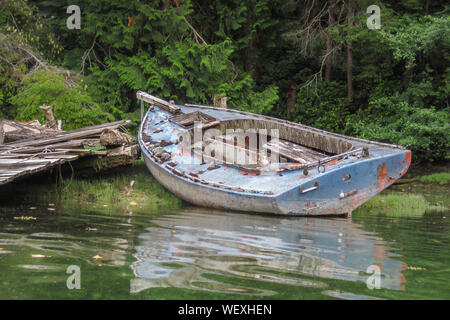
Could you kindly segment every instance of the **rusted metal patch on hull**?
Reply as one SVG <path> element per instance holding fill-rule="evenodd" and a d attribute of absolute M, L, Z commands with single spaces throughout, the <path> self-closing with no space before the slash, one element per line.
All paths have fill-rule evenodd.
<path fill-rule="evenodd" d="M 403 164 L 405 167 L 401 174 L 401 176 L 405 175 L 411 163 L 412 153 L 409 151 L 408 150 L 405 154 L 404 161 L 403 159 Z"/>

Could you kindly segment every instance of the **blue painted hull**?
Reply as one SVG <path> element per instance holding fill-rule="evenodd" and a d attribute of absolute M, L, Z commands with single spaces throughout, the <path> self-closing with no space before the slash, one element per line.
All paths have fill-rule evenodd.
<path fill-rule="evenodd" d="M 216 165 L 211 171 L 211 163 L 196 163 L 185 161 L 196 156 L 191 152 L 187 151 L 178 143 L 180 135 L 186 130 L 168 120 L 173 116 L 169 111 L 153 106 L 145 115 L 140 128 L 138 138 L 147 166 L 154 177 L 167 189 L 182 199 L 198 206 L 237 211 L 269 213 L 287 215 L 324 215 L 347 214 L 389 186 L 406 173 L 411 161 L 411 152 L 401 147 L 341 136 L 281 120 L 231 110 L 202 107 L 200 111 L 218 119 L 223 123 L 231 123 L 237 119 L 251 119 L 252 123 L 256 121 L 270 121 L 280 126 L 291 126 L 319 135 L 329 136 L 350 143 L 355 147 L 366 147 L 369 152 L 369 157 L 344 156 L 322 164 L 308 166 L 307 175 L 303 170 L 269 171 L 256 174 L 249 170 L 225 164 Z M 171 156 L 167 159 L 158 158 L 150 147 L 155 141 L 159 143 L 164 140 L 163 152 Z M 185 115 L 199 110 L 200 106 L 178 106 Z"/>

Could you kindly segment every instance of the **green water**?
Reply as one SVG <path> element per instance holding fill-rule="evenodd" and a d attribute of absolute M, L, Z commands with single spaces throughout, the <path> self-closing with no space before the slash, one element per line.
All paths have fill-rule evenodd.
<path fill-rule="evenodd" d="M 206 209 L 188 207 L 172 212 L 122 212 L 80 210 L 76 208 L 49 207 L 47 203 L 37 204 L 23 200 L 18 206 L 14 200 L 4 201 L 0 209 L 0 299 L 298 299 L 450 299 L 450 212 L 428 213 L 420 217 L 397 217 L 386 214 L 371 215 L 360 211 L 351 218 L 288 218 L 213 211 Z M 422 193 L 429 201 L 449 207 L 448 186 L 396 185 L 392 191 Z M 81 289 L 68 289 L 66 282 L 69 276 L 67 268 L 74 265 L 80 268 Z M 367 268 L 374 265 L 380 267 L 380 289 L 369 289 L 366 283 L 369 276 Z"/>

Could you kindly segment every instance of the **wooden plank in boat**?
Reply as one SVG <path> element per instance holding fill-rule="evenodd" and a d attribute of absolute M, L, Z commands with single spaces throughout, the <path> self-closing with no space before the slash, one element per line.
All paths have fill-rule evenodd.
<path fill-rule="evenodd" d="M 326 157 L 327 155 L 294 143 L 284 140 L 279 139 L 277 145 L 272 141 L 270 141 L 263 146 L 265 148 L 269 150 L 278 152 L 282 156 L 294 161 L 304 164 L 316 161 Z"/>
<path fill-rule="evenodd" d="M 220 161 L 229 164 L 247 169 L 251 169 L 259 167 L 266 164 L 270 163 L 270 160 L 265 152 L 259 152 L 259 151 L 235 145 L 226 141 L 222 136 L 214 137 L 206 142 L 209 150 L 214 150 L 214 154 L 205 154 L 204 149 L 202 152 L 204 158 L 208 158 Z"/>

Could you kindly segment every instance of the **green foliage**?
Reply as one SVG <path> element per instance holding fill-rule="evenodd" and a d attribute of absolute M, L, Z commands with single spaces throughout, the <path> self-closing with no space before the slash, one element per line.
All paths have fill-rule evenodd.
<path fill-rule="evenodd" d="M 300 89 L 297 94 L 297 100 L 295 105 L 295 109 L 291 112 L 290 120 L 311 126 L 335 132 L 342 132 L 345 128 L 345 120 L 350 111 L 350 105 L 348 99 L 342 96 L 342 93 L 345 92 L 345 88 L 342 84 L 335 82 L 328 83 L 320 83 L 315 90 L 310 89 L 306 87 Z"/>
<path fill-rule="evenodd" d="M 45 57 L 50 60 L 56 59 L 63 49 L 59 44 L 58 40 L 53 31 L 49 27 L 46 21 L 41 18 L 37 7 L 28 4 L 27 0 L 3 0 L 1 4 L 2 6 L 2 11 L 0 14 L 0 31 L 8 35 L 20 44 L 34 48 L 34 50 Z"/>
<path fill-rule="evenodd" d="M 413 152 L 415 160 L 424 160 L 432 162 L 438 160 L 447 159 L 450 148 L 450 109 L 446 109 L 438 111 L 433 108 L 421 108 L 410 105 L 397 96 L 391 98 L 385 97 L 370 102 L 368 109 L 360 110 L 355 114 L 347 119 L 347 124 L 349 128 L 353 128 L 358 135 L 369 140 L 375 140 L 393 143 L 410 148 Z"/>
<path fill-rule="evenodd" d="M 14 118 L 16 114 L 17 110 L 8 103 L 9 99 L 16 93 L 19 85 L 19 81 L 15 75 L 8 72 L 5 66 L 0 65 L 0 119 L 7 118 Z"/>
<path fill-rule="evenodd" d="M 211 104 L 215 95 L 224 95 L 228 97 L 230 107 L 263 112 L 268 112 L 278 100 L 277 89 L 275 85 L 268 86 L 261 91 L 256 90 L 256 84 L 250 75 L 239 68 L 230 60 L 238 45 L 226 38 L 213 44 L 198 43 L 198 38 L 183 38 L 190 26 L 183 20 L 192 11 L 187 1 L 177 9 L 170 7 L 162 11 L 146 4 L 141 4 L 136 8 L 137 24 L 128 28 L 111 25 L 109 32 L 97 30 L 95 34 L 104 45 L 112 45 L 123 50 L 104 59 L 104 67 L 95 62 L 90 69 L 89 81 L 96 91 L 91 94 L 110 106 L 114 106 L 122 112 L 130 112 L 133 108 L 134 101 L 132 97 L 137 89 L 145 90 L 162 97 L 175 100 L 179 103 L 192 102 L 206 104 Z M 124 47 L 124 41 L 114 41 L 107 37 L 99 38 L 105 32 L 111 34 L 132 33 L 133 39 Z M 111 5 L 111 15 L 120 8 Z M 161 18 L 173 21 L 169 24 L 162 23 Z M 87 20 L 87 32 L 93 31 Z M 137 35 L 142 35 L 139 42 L 134 41 Z M 109 28 L 106 24 L 101 23 L 101 28 Z"/>
<path fill-rule="evenodd" d="M 398 26 L 393 26 L 388 29 L 381 29 L 380 34 L 384 41 L 393 52 L 393 56 L 396 61 L 406 61 L 406 68 L 409 69 L 415 66 L 418 54 L 425 54 L 433 50 L 439 49 L 448 51 L 450 44 L 450 25 L 448 16 L 440 17 L 425 16 L 418 19 L 412 19 L 410 16 L 406 15 L 400 18 L 400 22 Z"/>
<path fill-rule="evenodd" d="M 53 107 L 55 118 L 63 120 L 63 129 L 74 129 L 113 120 L 111 116 L 100 108 L 100 107 L 88 94 L 85 87 L 80 84 L 69 81 L 65 76 L 52 71 L 45 71 L 41 70 L 36 72 L 33 76 L 27 76 L 22 79 L 22 87 L 15 96 L 10 98 L 9 101 L 17 110 L 17 120 L 25 121 L 35 119 L 44 122 L 43 112 L 38 107 L 45 104 Z"/>

